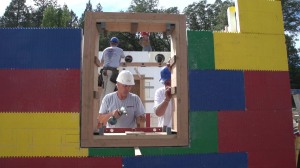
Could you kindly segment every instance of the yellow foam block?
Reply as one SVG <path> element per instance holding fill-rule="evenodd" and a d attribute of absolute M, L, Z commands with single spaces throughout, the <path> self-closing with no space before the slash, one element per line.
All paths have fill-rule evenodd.
<path fill-rule="evenodd" d="M 0 157 L 19 156 L 65 156 L 67 157 L 88 156 L 88 149 L 80 148 L 79 121 L 79 113 L 0 113 L 1 122 L 0 123 Z"/>
<path fill-rule="evenodd" d="M 253 34 L 230 33 L 214 32 L 214 42 L 215 64 L 215 69 L 241 70 L 259 70 L 282 71 L 288 71 L 288 66 L 285 39 L 284 35 Z"/>
<path fill-rule="evenodd" d="M 273 11 L 274 9 L 272 5 L 281 5 L 281 1 L 271 0 L 250 0 L 252 1 L 246 0 L 236 0 L 236 4 L 240 10 L 246 10 L 263 11 L 261 10 L 268 11 Z"/>
<path fill-rule="evenodd" d="M 238 0 L 237 7 L 237 15 L 239 22 L 240 32 L 243 33 L 254 33 L 277 34 L 284 34 L 283 17 L 282 13 L 281 2 L 279 1 L 272 1 L 256 0 L 255 3 L 253 1 L 245 0 Z"/>

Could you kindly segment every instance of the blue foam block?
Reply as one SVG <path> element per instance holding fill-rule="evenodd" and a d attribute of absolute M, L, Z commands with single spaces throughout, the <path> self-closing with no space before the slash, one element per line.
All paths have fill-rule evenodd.
<path fill-rule="evenodd" d="M 10 29 L 0 29 L 0 48 L 1 54 L 0 69 L 59 69 L 61 68 L 80 69 L 80 64 L 82 49 L 81 50 L 82 36 L 82 30 L 70 28 L 71 29 L 57 28 L 47 28 L 43 29 L 37 28 L 12 28 Z"/>
<path fill-rule="evenodd" d="M 219 154 L 191 154 L 187 155 L 165 156 L 149 156 L 127 157 L 123 157 L 123 168 L 152 168 L 156 167 L 167 168 L 248 168 L 248 159 L 246 153 L 221 153 Z"/>
<path fill-rule="evenodd" d="M 189 70 L 189 93 L 190 111 L 206 111 L 235 110 L 245 110 L 245 101 L 244 80 L 244 76 L 243 71 L 236 71 L 214 70 Z"/>

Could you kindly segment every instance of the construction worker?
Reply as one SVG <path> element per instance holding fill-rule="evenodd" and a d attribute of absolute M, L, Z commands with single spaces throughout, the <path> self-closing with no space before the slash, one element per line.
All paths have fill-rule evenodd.
<path fill-rule="evenodd" d="M 100 100 L 102 100 L 105 95 L 114 91 L 115 89 L 116 79 L 118 75 L 118 69 L 117 69 L 120 65 L 121 59 L 126 57 L 125 56 L 122 48 L 117 47 L 119 43 L 119 39 L 116 37 L 112 37 L 110 41 L 110 47 L 105 48 L 102 55 L 101 62 L 103 65 L 103 69 L 101 72 L 103 80 L 103 89 Z"/>
<path fill-rule="evenodd" d="M 100 108 L 99 113 L 98 120 L 100 127 L 105 126 L 108 128 L 129 128 L 144 127 L 145 121 L 146 121 L 145 116 L 145 110 L 141 100 L 137 95 L 130 92 L 134 84 L 135 86 L 134 78 L 131 72 L 127 70 L 122 70 L 117 78 L 117 91 L 112 93 L 107 94 L 103 99 Z M 115 121 L 113 122 L 107 122 L 109 121 Z"/>
<path fill-rule="evenodd" d="M 161 77 L 160 82 L 165 85 L 155 91 L 154 102 L 154 111 L 155 113 L 158 117 L 158 127 L 163 127 L 163 131 L 167 131 L 166 130 L 168 127 L 170 131 L 171 130 L 172 124 L 172 108 L 171 89 L 171 73 L 168 66 L 166 66 L 161 69 L 160 74 Z"/>
<path fill-rule="evenodd" d="M 139 40 L 139 44 L 143 47 L 142 51 L 152 51 L 152 48 L 150 42 L 149 33 L 147 32 L 141 32 L 140 36 L 141 34 L 141 36 Z"/>

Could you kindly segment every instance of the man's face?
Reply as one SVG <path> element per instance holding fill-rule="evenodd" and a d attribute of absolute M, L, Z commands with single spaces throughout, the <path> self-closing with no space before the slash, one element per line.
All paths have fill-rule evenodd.
<path fill-rule="evenodd" d="M 118 91 L 117 92 L 123 97 L 127 97 L 127 96 L 131 90 L 132 86 L 133 85 L 125 85 L 118 82 L 117 85 Z"/>
<path fill-rule="evenodd" d="M 171 79 L 167 80 L 164 82 L 165 87 L 166 86 L 171 86 Z"/>

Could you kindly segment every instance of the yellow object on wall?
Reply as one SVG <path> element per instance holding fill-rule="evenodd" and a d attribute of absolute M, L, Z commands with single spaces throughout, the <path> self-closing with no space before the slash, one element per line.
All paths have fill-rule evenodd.
<path fill-rule="evenodd" d="M 51 156 L 78 157 L 76 156 L 88 156 L 88 149 L 80 148 L 79 123 L 79 113 L 0 113 L 1 122 L 0 123 L 0 157 L 7 157 L 12 156 L 16 157 L 21 156 L 32 156 L 36 157 Z"/>
<path fill-rule="evenodd" d="M 240 70 L 255 70 L 278 71 L 288 71 L 287 57 L 285 41 L 285 35 L 256 34 L 236 33 L 232 33 L 214 32 L 214 38 L 215 60 L 215 69 Z"/>
<path fill-rule="evenodd" d="M 282 9 L 281 6 L 281 1 L 261 0 L 238 0 L 236 3 L 237 12 L 238 32 L 245 33 L 254 33 L 275 34 L 282 34 L 284 33 Z"/>
<path fill-rule="evenodd" d="M 228 30 L 226 31 L 233 32 L 237 32 L 237 28 L 236 17 L 236 10 L 234 6 L 230 7 L 227 9 L 228 28 L 227 28 Z"/>

